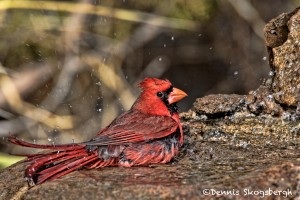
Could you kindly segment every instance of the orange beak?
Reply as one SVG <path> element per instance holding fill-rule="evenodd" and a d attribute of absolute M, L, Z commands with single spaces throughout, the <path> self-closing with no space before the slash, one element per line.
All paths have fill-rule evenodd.
<path fill-rule="evenodd" d="M 179 89 L 174 87 L 172 91 L 169 95 L 168 100 L 169 104 L 171 104 L 179 101 L 185 97 L 188 96 L 185 92 Z"/>

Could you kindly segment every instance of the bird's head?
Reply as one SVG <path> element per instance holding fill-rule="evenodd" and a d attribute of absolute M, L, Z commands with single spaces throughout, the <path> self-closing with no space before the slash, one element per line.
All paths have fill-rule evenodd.
<path fill-rule="evenodd" d="M 139 109 L 150 114 L 165 115 L 171 115 L 175 112 L 177 112 L 177 107 L 176 103 L 188 95 L 181 90 L 177 88 L 173 87 L 173 86 L 169 80 L 163 80 L 155 78 L 145 78 L 138 86 L 143 90 L 140 96 L 134 105 L 134 107 Z"/>

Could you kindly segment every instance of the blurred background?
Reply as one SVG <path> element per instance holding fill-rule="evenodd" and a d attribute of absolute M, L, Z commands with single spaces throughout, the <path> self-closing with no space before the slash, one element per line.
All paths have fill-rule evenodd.
<path fill-rule="evenodd" d="M 209 0 L 143 0 L 67 0 L 63 1 L 13 0 L 1 0 L 0 5 L 0 134 L 1 138 L 0 157 L 0 168 L 6 167 L 20 158 L 7 155 L 11 153 L 34 153 L 32 149 L 21 148 L 8 144 L 6 137 L 10 133 L 30 142 L 45 144 L 53 144 L 79 142 L 90 138 L 123 111 L 129 109 L 139 93 L 136 84 L 146 77 L 156 77 L 170 80 L 175 86 L 187 92 L 189 96 L 179 104 L 181 111 L 187 111 L 197 97 L 215 93 L 228 93 L 245 94 L 257 88 L 268 75 L 269 71 L 267 54 L 263 39 L 263 28 L 266 22 L 284 12 L 289 12 L 300 5 L 300 0 L 243 0 L 227 0 L 223 1 Z"/>

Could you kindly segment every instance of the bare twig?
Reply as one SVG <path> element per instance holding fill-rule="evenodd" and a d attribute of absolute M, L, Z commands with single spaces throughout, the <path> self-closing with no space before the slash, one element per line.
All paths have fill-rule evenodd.
<path fill-rule="evenodd" d="M 163 31 L 161 27 L 154 26 L 147 24 L 143 25 L 142 25 L 129 36 L 122 41 L 114 45 L 112 45 L 104 49 L 105 51 L 113 53 L 122 59 L 123 59 L 133 51 L 140 47 L 159 34 Z"/>
<path fill-rule="evenodd" d="M 12 79 L 7 76 L 4 75 L 0 80 L 0 86 L 4 97 L 7 102 L 12 110 L 22 115 L 44 124 L 50 127 L 55 128 L 65 129 L 69 129 L 73 128 L 73 120 L 74 120 L 72 116 L 61 116 L 53 114 L 46 110 L 40 108 L 36 108 L 36 107 L 30 104 L 23 101 Z"/>
<path fill-rule="evenodd" d="M 248 22 L 251 26 L 253 30 L 256 34 L 259 37 L 264 40 L 263 30 L 265 23 L 259 15 L 259 14 L 257 11 L 248 0 L 228 0 L 228 1 L 240 16 Z"/>
<path fill-rule="evenodd" d="M 10 76 L 12 76 L 11 80 L 16 88 L 20 96 L 25 96 L 38 88 L 44 83 L 49 80 L 54 73 L 54 69 L 50 65 L 43 63 L 45 64 L 39 64 L 39 66 L 33 66 L 29 69 L 16 73 L 14 73 Z M 0 108 L 4 108 L 6 104 L 6 100 L 4 97 L 3 92 L 0 91 Z M 2 70 L 6 70 L 6 69 L 2 67 Z"/>
<path fill-rule="evenodd" d="M 121 73 L 120 74 L 121 70 L 115 70 L 115 65 L 110 65 L 105 62 L 104 63 L 102 58 L 97 55 L 92 56 L 90 55 L 86 55 L 82 57 L 83 61 L 84 61 L 90 66 L 96 67 L 98 76 L 103 82 L 107 87 L 111 89 L 111 91 L 119 95 L 121 104 L 123 105 L 125 109 L 129 109 L 133 102 L 135 98 L 135 97 L 131 91 L 131 87 Z"/>
<path fill-rule="evenodd" d="M 14 134 L 21 131 L 25 129 L 25 127 L 23 123 L 22 122 L 19 117 L 18 118 L 9 120 L 1 121 L 0 122 L 0 128 L 1 126 L 0 132 L 0 136 L 7 136 L 9 134 Z"/>
<path fill-rule="evenodd" d="M 156 26 L 158 26 L 175 29 L 194 30 L 198 27 L 198 23 L 190 20 L 171 18 L 156 15 L 138 11 L 131 11 L 123 9 L 117 8 L 111 8 L 103 6 L 97 6 L 89 4 L 84 3 L 70 2 L 63 2 L 55 1 L 57 2 L 45 1 L 20 1 L 2 0 L 0 3 L 0 10 L 15 9 L 33 9 L 40 10 L 61 11 L 75 13 L 87 14 L 100 15 L 128 21 L 150 24 Z"/>
<path fill-rule="evenodd" d="M 65 30 L 65 34 L 61 36 L 64 38 L 61 40 L 65 41 L 65 57 L 63 66 L 55 85 L 51 92 L 49 94 L 47 98 L 43 101 L 42 106 L 44 106 L 50 110 L 55 110 L 58 105 L 65 99 L 69 92 L 73 82 L 74 78 L 78 73 L 84 69 L 82 64 L 79 59 L 79 47 L 78 47 L 81 36 L 81 30 L 85 30 L 83 26 L 86 15 L 74 13 L 69 19 L 69 21 L 66 25 Z M 87 7 L 82 7 L 77 10 L 81 13 L 89 12 Z"/>

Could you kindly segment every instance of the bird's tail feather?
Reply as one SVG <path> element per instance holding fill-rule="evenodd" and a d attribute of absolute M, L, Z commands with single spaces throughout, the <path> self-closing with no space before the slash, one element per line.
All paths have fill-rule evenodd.
<path fill-rule="evenodd" d="M 25 172 L 25 177 L 27 178 L 29 185 L 41 184 L 47 180 L 53 180 L 71 172 L 83 166 L 92 166 L 99 162 L 99 158 L 96 151 L 90 151 L 86 150 L 85 145 L 81 144 L 53 145 L 46 145 L 32 144 L 18 139 L 12 136 L 9 136 L 8 140 L 12 143 L 22 146 L 34 148 L 56 150 L 49 153 L 41 154 L 23 155 L 29 157 L 24 161 L 30 163 Z"/>
<path fill-rule="evenodd" d="M 19 139 L 14 136 L 10 135 L 9 137 L 8 135 L 8 140 L 12 143 L 18 145 L 26 147 L 42 149 L 60 150 L 61 149 L 66 150 L 71 149 L 73 150 L 77 148 L 84 147 L 85 147 L 85 144 L 75 143 L 70 144 L 56 145 L 35 144 L 24 141 Z"/>

